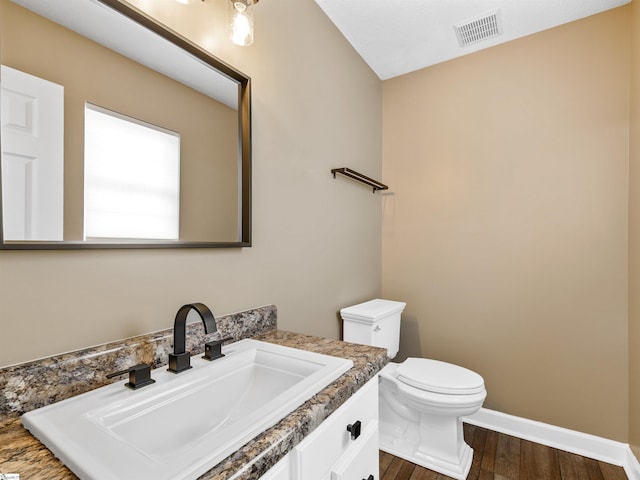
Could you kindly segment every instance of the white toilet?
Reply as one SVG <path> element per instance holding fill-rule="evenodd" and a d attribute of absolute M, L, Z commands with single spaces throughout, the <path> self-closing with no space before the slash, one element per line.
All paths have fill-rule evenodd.
<path fill-rule="evenodd" d="M 419 465 L 457 479 L 466 479 L 471 466 L 473 451 L 464 441 L 461 417 L 470 415 L 479 410 L 486 396 L 483 378 L 475 372 L 462 367 L 439 361 L 421 358 L 408 358 L 402 364 L 390 363 L 379 372 L 380 449 Z M 344 341 L 387 348 L 389 357 L 394 359 L 399 347 L 400 317 L 406 303 L 377 299 L 340 310 L 344 328 Z"/>

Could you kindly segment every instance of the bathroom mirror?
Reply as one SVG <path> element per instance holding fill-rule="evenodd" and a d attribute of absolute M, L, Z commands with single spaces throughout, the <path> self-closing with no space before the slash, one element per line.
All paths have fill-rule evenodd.
<path fill-rule="evenodd" d="M 244 247 L 251 245 L 251 149 L 250 78 L 121 0 L 0 0 L 0 41 L 2 129 L 0 139 L 2 149 L 0 211 L 0 249 Z"/>

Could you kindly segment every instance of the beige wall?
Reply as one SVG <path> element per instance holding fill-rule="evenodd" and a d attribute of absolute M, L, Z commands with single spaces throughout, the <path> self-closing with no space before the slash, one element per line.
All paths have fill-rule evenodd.
<path fill-rule="evenodd" d="M 374 177 L 381 176 L 381 83 L 312 0 L 280 0 L 256 5 L 256 44 L 247 48 L 235 47 L 225 38 L 226 5 L 221 2 L 199 2 L 191 6 L 141 0 L 137 3 L 152 9 L 181 32 L 249 75 L 253 81 L 253 248 L 238 249 L 70 251 L 0 251 L 0 366 L 172 326 L 175 311 L 187 301 L 204 301 L 219 315 L 271 303 L 278 305 L 280 328 L 338 339 L 340 329 L 336 313 L 342 307 L 381 294 L 380 200 L 364 187 L 329 175 L 332 167 L 348 166 Z"/>
<path fill-rule="evenodd" d="M 640 459 L 640 4 L 636 1 L 631 4 L 631 45 L 630 134 L 629 187 L 629 354 L 630 358 L 629 367 L 629 442 L 637 458 Z"/>
<path fill-rule="evenodd" d="M 629 16 L 628 8 L 621 8 L 388 81 L 383 84 L 383 177 L 394 193 L 383 206 L 383 296 L 406 302 L 400 355 L 419 355 L 449 361 L 471 368 L 484 376 L 489 394 L 484 406 L 492 409 L 622 441 L 628 440 L 627 211 Z"/>

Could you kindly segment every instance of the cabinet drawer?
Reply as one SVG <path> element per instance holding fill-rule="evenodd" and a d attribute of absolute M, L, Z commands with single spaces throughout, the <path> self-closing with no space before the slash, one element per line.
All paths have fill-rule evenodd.
<path fill-rule="evenodd" d="M 348 448 L 356 444 L 364 443 L 362 433 L 357 439 L 351 440 L 351 434 L 347 429 L 348 425 L 355 425 L 359 420 L 361 432 L 368 432 L 372 423 L 377 429 L 378 413 L 378 380 L 376 376 L 358 391 L 330 416 L 308 437 L 292 450 L 291 463 L 292 478 L 308 480 L 319 480 L 324 478 L 328 473 L 333 465 Z"/>
<path fill-rule="evenodd" d="M 373 477 L 374 480 L 379 480 L 379 460 L 378 437 L 378 427 L 377 422 L 372 422 L 362 436 L 362 441 L 359 445 L 353 444 L 333 469 L 331 475 L 331 480 L 367 480 Z"/>

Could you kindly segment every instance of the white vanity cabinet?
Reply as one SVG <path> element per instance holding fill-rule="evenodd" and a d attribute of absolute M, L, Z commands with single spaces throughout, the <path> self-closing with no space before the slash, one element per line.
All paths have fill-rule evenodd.
<path fill-rule="evenodd" d="M 290 455 L 288 454 L 283 458 L 263 475 L 260 478 L 260 480 L 290 480 Z"/>
<path fill-rule="evenodd" d="M 260 480 L 379 480 L 378 439 L 378 380 L 377 376 L 372 379 L 333 413 L 314 431 L 310 434 L 277 464 L 264 475 Z"/>

